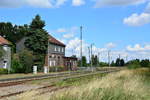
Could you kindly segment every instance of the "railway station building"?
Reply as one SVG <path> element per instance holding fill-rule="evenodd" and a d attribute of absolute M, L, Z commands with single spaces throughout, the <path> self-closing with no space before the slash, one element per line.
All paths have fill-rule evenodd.
<path fill-rule="evenodd" d="M 48 67 L 46 68 L 53 67 L 64 67 L 64 70 L 72 70 L 76 69 L 77 65 L 77 58 L 73 57 L 66 57 L 65 54 L 65 47 L 67 46 L 55 38 L 53 36 L 49 35 L 48 44 L 48 50 L 47 54 L 45 58 L 45 63 L 43 67 Z M 21 50 L 25 49 L 25 45 L 24 44 L 27 38 L 28 37 L 25 37 L 23 38 L 16 43 L 16 52 L 20 52 Z"/>
<path fill-rule="evenodd" d="M 47 55 L 45 59 L 45 66 L 50 67 L 55 67 L 59 66 L 64 67 L 65 70 L 72 70 L 76 69 L 77 65 L 77 58 L 75 57 L 66 57 L 65 54 L 65 49 L 66 45 L 56 39 L 50 35 L 49 34 L 48 47 L 48 51 Z"/>

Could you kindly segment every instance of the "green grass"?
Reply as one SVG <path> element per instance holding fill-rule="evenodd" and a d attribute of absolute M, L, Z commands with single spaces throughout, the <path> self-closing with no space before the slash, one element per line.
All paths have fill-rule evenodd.
<path fill-rule="evenodd" d="M 103 74 L 99 73 L 97 74 L 89 75 L 81 77 L 79 77 L 68 79 L 63 80 L 56 83 L 56 86 L 62 87 L 65 86 L 76 86 L 88 83 L 88 82 L 93 81 L 98 78 L 100 78 L 104 76 L 105 75 L 107 74 Z"/>
<path fill-rule="evenodd" d="M 150 100 L 150 70 L 145 68 L 141 69 L 124 70 L 119 72 L 109 74 L 105 75 L 107 74 L 100 75 L 100 74 L 89 76 L 78 78 L 69 79 L 61 81 L 62 82 L 57 83 L 57 86 L 61 86 L 59 87 L 66 86 L 72 86 L 69 88 L 60 90 L 42 95 L 37 96 L 37 97 L 32 99 L 34 92 L 31 92 L 24 94 L 20 100 L 28 100 L 24 98 L 25 96 L 29 98 L 30 98 L 30 100 L 36 99 L 37 100 Z M 33 94 L 31 97 L 29 96 L 32 94 Z"/>
<path fill-rule="evenodd" d="M 85 83 L 81 85 L 81 84 L 78 86 L 73 87 L 75 88 L 65 90 L 63 91 L 58 91 L 54 93 L 52 93 L 49 100 L 149 100 L 150 98 L 150 73 L 149 75 L 150 71 L 147 69 L 138 69 L 134 70 L 130 70 L 122 71 L 120 72 L 107 75 L 101 79 L 97 78 L 95 80 L 89 81 L 85 85 Z"/>

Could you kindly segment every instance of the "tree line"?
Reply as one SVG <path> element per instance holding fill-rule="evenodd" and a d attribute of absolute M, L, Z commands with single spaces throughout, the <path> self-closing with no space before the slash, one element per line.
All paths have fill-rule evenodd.
<path fill-rule="evenodd" d="M 2 36 L 9 41 L 10 41 L 12 49 L 12 59 L 11 72 L 16 73 L 28 73 L 32 71 L 32 67 L 33 65 L 37 65 L 39 70 L 42 70 L 43 66 L 44 66 L 45 58 L 47 50 L 48 32 L 44 29 L 45 25 L 45 21 L 43 21 L 39 15 L 36 15 L 35 18 L 33 18 L 30 24 L 19 25 L 15 25 L 10 22 L 1 22 L 0 25 L 0 35 Z M 22 39 L 24 39 L 22 38 L 26 37 L 25 44 L 24 42 L 25 48 L 25 49 L 19 52 L 16 52 L 16 43 Z M 2 55 L 3 50 L 0 50 L 0 55 Z"/>
<path fill-rule="evenodd" d="M 98 55 L 92 55 L 92 57 L 88 63 L 87 60 L 86 56 L 83 56 L 82 59 L 82 65 L 83 67 L 87 67 L 91 66 L 91 62 L 92 64 L 92 66 L 99 67 L 103 67 L 107 66 L 108 68 L 108 66 L 115 67 L 121 67 L 125 66 L 131 68 L 145 67 L 149 67 L 150 69 L 150 60 L 148 59 L 142 59 L 144 60 L 136 59 L 125 62 L 125 60 L 120 58 L 118 58 L 115 60 L 114 60 L 109 64 L 108 62 L 104 62 L 100 61 L 99 60 L 97 56 Z M 81 60 L 78 61 L 78 66 L 81 66 Z"/>

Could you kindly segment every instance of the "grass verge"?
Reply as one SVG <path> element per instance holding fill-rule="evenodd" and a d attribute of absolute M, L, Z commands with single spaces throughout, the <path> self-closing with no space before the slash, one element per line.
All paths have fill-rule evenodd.
<path fill-rule="evenodd" d="M 71 88 L 60 90 L 35 97 L 33 97 L 33 99 L 40 100 L 149 100 L 150 98 L 150 70 L 148 69 L 142 68 L 144 69 L 125 70 L 116 73 L 112 73 L 107 75 L 103 77 L 97 76 L 99 75 L 94 76 L 79 78 L 65 80 L 59 83 L 56 84 L 59 86 L 65 86 L 69 85 L 72 86 Z M 27 100 L 22 96 L 21 100 Z M 31 94 L 30 92 L 28 95 Z M 30 100 L 32 100 L 31 97 Z"/>

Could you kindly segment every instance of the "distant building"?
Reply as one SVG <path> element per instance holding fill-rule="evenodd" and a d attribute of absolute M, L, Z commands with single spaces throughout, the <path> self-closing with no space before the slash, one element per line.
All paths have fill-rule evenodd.
<path fill-rule="evenodd" d="M 1 36 L 0 37 L 0 46 L 2 46 L 2 48 L 3 48 L 5 52 L 4 51 L 4 55 L 0 60 L 0 68 L 5 68 L 6 69 L 10 68 L 11 64 L 11 46 L 8 40 L 7 40 Z"/>
<path fill-rule="evenodd" d="M 65 57 L 65 49 L 66 45 L 54 38 L 55 37 L 49 36 L 49 41 L 48 45 L 49 43 L 48 49 L 49 47 L 48 51 L 49 50 L 45 60 L 45 66 L 53 67 L 58 66 L 66 67 L 64 68 L 67 70 L 74 70 L 77 66 L 77 58 L 73 57 Z"/>

